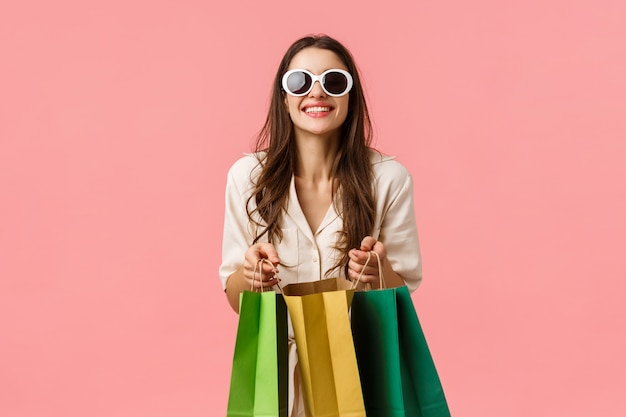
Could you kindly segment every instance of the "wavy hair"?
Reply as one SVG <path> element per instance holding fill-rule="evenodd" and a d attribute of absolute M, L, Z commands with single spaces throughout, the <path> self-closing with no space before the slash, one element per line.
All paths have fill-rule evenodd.
<path fill-rule="evenodd" d="M 343 222 L 343 229 L 338 237 L 335 248 L 342 256 L 326 275 L 340 267 L 347 268 L 348 252 L 351 248 L 359 248 L 362 238 L 372 233 L 375 211 L 372 168 L 369 157 L 372 129 L 365 98 L 358 71 L 351 53 L 338 41 L 325 35 L 303 37 L 292 44 L 283 57 L 274 78 L 270 106 L 266 120 L 257 138 L 256 149 L 262 168 L 247 206 L 253 198 L 256 204 L 254 210 L 248 209 L 248 218 L 262 229 L 253 240 L 255 244 L 266 234 L 269 242 L 280 241 L 283 237 L 279 224 L 288 201 L 290 183 L 293 175 L 297 158 L 293 124 L 284 103 L 284 92 L 281 86 L 282 77 L 294 56 L 305 48 L 314 47 L 332 51 L 340 58 L 353 78 L 354 83 L 349 95 L 348 114 L 341 127 L 338 151 L 332 167 L 331 176 L 338 181 L 341 190 L 337 193 L 333 192 L 332 201 Z M 261 217 L 263 224 L 253 219 L 255 214 Z"/>

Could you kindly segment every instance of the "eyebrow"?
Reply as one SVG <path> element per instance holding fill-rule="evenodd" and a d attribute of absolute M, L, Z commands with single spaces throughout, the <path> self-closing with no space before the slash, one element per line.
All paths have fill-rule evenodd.
<path fill-rule="evenodd" d="M 346 68 L 336 67 L 330 67 L 325 69 L 319 73 L 317 74 L 312 70 L 308 68 L 296 67 L 294 68 L 289 68 L 285 71 L 300 70 L 305 70 L 312 73 L 316 75 L 319 75 L 327 71 L 332 70 L 341 70 L 345 71 L 350 72 L 350 70 Z"/>

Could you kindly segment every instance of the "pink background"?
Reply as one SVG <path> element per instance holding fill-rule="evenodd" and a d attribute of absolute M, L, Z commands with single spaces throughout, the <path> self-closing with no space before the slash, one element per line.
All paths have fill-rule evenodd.
<path fill-rule="evenodd" d="M 237 317 L 230 309 L 218 283 L 225 175 L 229 165 L 245 151 L 264 120 L 273 72 L 289 43 L 304 34 L 323 31 L 343 41 L 354 52 L 363 74 L 377 132 L 377 148 L 397 156 L 414 173 L 417 217 L 423 249 L 425 281 L 414 297 L 454 416 L 626 416 L 625 309 L 626 279 L 626 4 L 622 0 L 476 1 L 297 2 L 123 1 L 27 1 L 1 3 L 0 20 L 0 415 L 9 417 L 60 416 L 221 416 L 225 411 Z"/>

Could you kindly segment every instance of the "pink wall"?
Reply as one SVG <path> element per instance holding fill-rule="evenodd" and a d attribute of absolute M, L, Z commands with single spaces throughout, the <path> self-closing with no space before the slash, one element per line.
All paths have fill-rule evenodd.
<path fill-rule="evenodd" d="M 331 3 L 258 2 L 134 1 L 34 1 L 2 2 L 0 16 L 0 415 L 11 417 L 224 416 L 237 317 L 229 308 L 218 283 L 224 179 L 229 165 L 245 150 L 263 121 L 273 71 L 286 47 L 301 34 L 324 31 L 344 41 L 356 55 L 365 79 L 381 150 L 398 155 L 414 174 L 418 223 L 423 247 L 425 281 L 414 297 L 455 416 L 626 416 L 625 309 L 626 245 L 626 4 L 622 1 L 408 1 L 365 4 L 357 0 Z"/>

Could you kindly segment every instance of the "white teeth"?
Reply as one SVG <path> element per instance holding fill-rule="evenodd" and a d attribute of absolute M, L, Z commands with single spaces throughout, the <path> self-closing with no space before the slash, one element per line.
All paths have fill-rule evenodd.
<path fill-rule="evenodd" d="M 319 106 L 315 107 L 309 107 L 305 109 L 306 114 L 307 113 L 318 112 L 328 112 L 330 111 L 330 107 L 324 107 Z"/>

